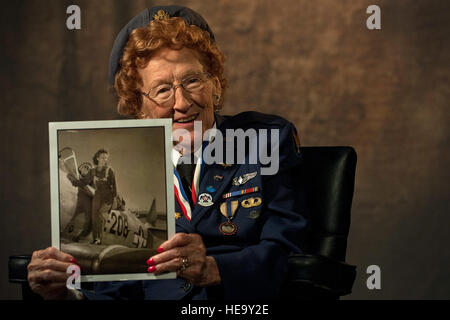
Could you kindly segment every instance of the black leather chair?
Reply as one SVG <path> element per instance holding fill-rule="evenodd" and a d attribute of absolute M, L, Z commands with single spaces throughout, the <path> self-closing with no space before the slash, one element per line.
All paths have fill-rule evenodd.
<path fill-rule="evenodd" d="M 307 205 L 309 209 L 310 228 L 308 237 L 303 249 L 304 253 L 293 255 L 289 258 L 289 270 L 288 279 L 282 288 L 281 299 L 337 299 L 341 296 L 350 293 L 356 276 L 356 267 L 345 263 L 347 240 L 350 224 L 350 217 L 354 186 L 356 163 L 356 153 L 352 147 L 302 147 L 304 162 L 298 172 L 298 180 L 305 192 Z M 30 290 L 27 280 L 27 266 L 30 260 L 29 254 L 21 256 L 10 256 L 9 261 L 9 282 L 22 284 L 23 299 L 39 299 L 39 297 Z"/>
<path fill-rule="evenodd" d="M 341 296 L 350 294 L 356 275 L 356 267 L 345 263 L 347 240 L 350 224 L 351 209 L 354 187 L 356 164 L 357 155 L 354 149 L 350 147 L 303 147 L 301 150 L 303 154 L 303 164 L 298 172 L 306 197 L 310 222 L 310 232 L 303 249 L 304 253 L 293 255 L 289 258 L 289 277 L 282 290 L 282 298 L 299 299 L 337 299 Z"/>

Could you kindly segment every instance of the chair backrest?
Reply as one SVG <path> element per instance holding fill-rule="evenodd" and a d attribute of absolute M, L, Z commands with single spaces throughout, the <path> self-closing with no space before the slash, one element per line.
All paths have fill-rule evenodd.
<path fill-rule="evenodd" d="M 306 253 L 321 255 L 341 261 L 345 261 L 348 231 L 349 233 L 351 208 L 354 189 L 354 185 L 357 155 L 353 147 L 302 147 L 303 163 L 299 172 L 299 181 L 304 181 L 304 186 L 311 225 L 309 238 L 304 249 Z"/>

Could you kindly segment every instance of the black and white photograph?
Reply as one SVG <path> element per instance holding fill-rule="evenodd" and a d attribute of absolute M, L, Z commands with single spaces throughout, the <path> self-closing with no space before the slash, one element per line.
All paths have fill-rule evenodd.
<path fill-rule="evenodd" d="M 172 181 L 167 181 L 167 177 L 172 178 L 172 167 L 166 164 L 166 147 L 171 144 L 170 131 L 168 135 L 164 121 L 170 124 L 170 120 L 155 121 L 151 120 L 140 121 L 101 121 L 53 123 L 49 124 L 51 173 L 52 201 L 52 241 L 54 246 L 74 257 L 80 266 L 82 278 L 86 281 L 129 279 L 128 274 L 132 278 L 153 278 L 146 271 L 145 259 L 156 253 L 157 248 L 174 233 L 173 208 L 167 198 L 173 195 Z"/>

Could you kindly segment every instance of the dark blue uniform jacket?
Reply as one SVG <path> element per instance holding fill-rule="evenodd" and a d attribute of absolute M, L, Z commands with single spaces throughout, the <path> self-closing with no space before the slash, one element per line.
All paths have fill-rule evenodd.
<path fill-rule="evenodd" d="M 291 123 L 281 117 L 253 112 L 246 112 L 230 117 L 216 115 L 217 129 L 221 131 L 225 137 L 226 129 L 255 129 L 258 134 L 260 129 L 279 129 L 279 171 L 273 175 L 260 175 L 261 163 L 250 164 L 247 153 L 245 163 L 225 167 L 219 164 L 205 165 L 197 194 L 207 193 L 212 195 L 214 206 L 202 206 L 197 203 L 192 212 L 192 218 L 190 222 L 182 215 L 176 222 L 176 232 L 197 233 L 201 235 L 207 250 L 207 255 L 213 256 L 217 263 L 222 281 L 221 285 L 202 288 L 196 287 L 188 283 L 183 279 L 115 282 L 100 282 L 95 284 L 95 292 L 82 290 L 86 297 L 92 299 L 270 299 L 276 298 L 287 273 L 287 259 L 289 254 L 299 252 L 305 237 L 307 222 L 305 218 L 306 207 L 295 170 L 301 162 L 301 156 L 295 128 Z M 232 221 L 237 225 L 238 229 L 235 235 L 225 235 L 220 232 L 219 225 L 227 220 L 218 210 L 224 193 L 258 186 L 258 192 L 236 196 L 231 199 L 239 201 L 239 206 Z M 257 171 L 257 176 L 238 186 L 232 184 L 233 178 Z M 242 201 L 252 197 L 259 197 L 263 200 L 259 206 L 248 208 L 241 206 Z M 182 212 L 177 202 L 175 202 L 175 212 Z M 205 189 L 212 186 L 216 190 L 213 194 Z M 216 181 L 215 176 L 223 176 L 222 181 Z M 270 134 L 268 134 L 270 147 Z"/>

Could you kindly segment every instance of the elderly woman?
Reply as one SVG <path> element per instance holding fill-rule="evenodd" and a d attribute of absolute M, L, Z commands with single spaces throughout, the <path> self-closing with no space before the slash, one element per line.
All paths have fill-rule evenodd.
<path fill-rule="evenodd" d="M 279 153 L 279 170 L 273 175 L 261 175 L 262 163 L 249 161 L 250 152 L 238 155 L 247 161 L 237 163 L 194 164 L 190 166 L 177 165 L 181 156 L 174 148 L 175 186 L 176 234 L 158 248 L 158 254 L 148 258 L 148 271 L 156 274 L 177 271 L 177 280 L 134 281 L 97 283 L 94 291 L 70 292 L 65 288 L 66 268 L 74 261 L 73 257 L 53 248 L 35 252 L 29 267 L 29 281 L 33 290 L 46 298 L 65 298 L 75 295 L 91 299 L 121 298 L 144 299 L 241 299 L 276 298 L 287 273 L 287 258 L 290 253 L 299 251 L 305 234 L 304 203 L 296 187 L 295 168 L 300 162 L 298 139 L 293 125 L 280 117 L 248 112 L 229 117 L 219 115 L 216 111 L 222 107 L 226 81 L 224 77 L 224 59 L 214 40 L 214 36 L 205 20 L 197 13 L 187 8 L 174 6 L 148 8 L 129 22 L 118 35 L 111 54 L 110 78 L 119 99 L 118 106 L 119 113 L 138 118 L 172 118 L 173 130 L 184 129 L 190 134 L 186 137 L 194 146 L 194 121 L 202 121 L 202 133 L 213 127 L 224 134 L 228 129 L 254 129 L 259 135 L 260 129 L 279 130 L 278 140 L 271 152 Z M 202 157 L 202 153 L 192 148 L 186 152 Z"/>

